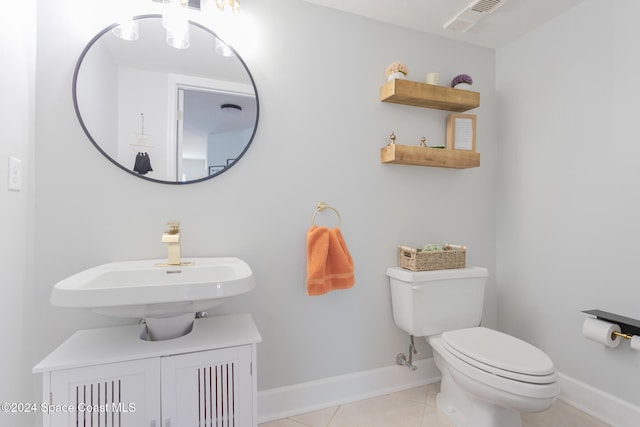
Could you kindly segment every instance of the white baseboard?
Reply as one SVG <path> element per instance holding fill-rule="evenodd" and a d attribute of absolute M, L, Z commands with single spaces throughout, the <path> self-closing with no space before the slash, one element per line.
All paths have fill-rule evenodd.
<path fill-rule="evenodd" d="M 258 394 L 258 422 L 262 423 L 344 404 L 436 382 L 440 380 L 440 373 L 432 358 L 414 361 L 418 369 L 414 372 L 405 367 L 396 365 L 366 371 L 362 371 L 294 385 L 261 391 Z"/>
<path fill-rule="evenodd" d="M 405 367 L 396 365 L 364 371 L 283 387 L 258 392 L 258 422 L 262 423 L 331 407 L 433 383 L 440 380 L 440 374 L 432 358 L 414 361 L 419 370 L 412 371 Z M 580 381 L 563 374 L 559 374 L 561 389 L 560 399 L 582 411 L 614 427 L 637 427 L 640 419 L 640 407 L 634 405 Z"/>
<path fill-rule="evenodd" d="M 567 403 L 588 414 L 614 427 L 637 427 L 640 422 L 640 407 L 639 407 L 589 385 L 561 373 L 560 376 L 561 393 L 559 398 Z"/>

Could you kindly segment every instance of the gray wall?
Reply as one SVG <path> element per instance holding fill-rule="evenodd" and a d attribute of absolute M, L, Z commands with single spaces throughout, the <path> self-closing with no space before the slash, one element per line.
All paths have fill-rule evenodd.
<path fill-rule="evenodd" d="M 504 330 L 528 340 L 548 352 L 561 372 L 636 405 L 640 404 L 637 382 L 640 360 L 625 341 L 616 349 L 609 349 L 581 337 L 582 310 L 598 308 L 630 317 L 640 318 L 640 290 L 636 271 L 640 230 L 640 204 L 638 196 L 640 146 L 638 139 L 640 128 L 637 111 L 637 92 L 634 81 L 640 70 L 636 43 L 640 36 L 636 18 L 640 12 L 640 3 L 630 0 L 621 0 L 602 6 L 602 2 L 589 0 L 517 41 L 497 51 L 497 82 L 499 137 L 497 257 L 498 261 L 498 325 Z"/>
<path fill-rule="evenodd" d="M 110 261 L 166 256 L 166 248 L 158 242 L 168 220 L 181 220 L 184 256 L 238 256 L 252 265 L 258 285 L 253 292 L 222 305 L 215 313 L 250 312 L 265 340 L 258 348 L 258 386 L 261 390 L 395 364 L 395 354 L 406 349 L 408 337 L 393 324 L 386 268 L 396 264 L 396 246 L 443 242 L 463 243 L 469 247 L 468 263 L 495 269 L 495 197 L 496 143 L 494 51 L 409 31 L 292 0 L 242 1 L 242 13 L 255 37 L 237 44 L 253 75 L 260 95 L 261 113 L 258 131 L 252 146 L 240 163 L 212 181 L 182 187 L 150 183 L 122 172 L 105 159 L 86 139 L 75 117 L 71 100 L 72 71 L 79 53 L 91 37 L 115 18 L 108 4 L 78 0 L 39 3 L 36 143 L 35 276 L 36 296 L 32 304 L 46 330 L 33 327 L 31 338 L 35 344 L 31 362 L 35 363 L 76 330 L 123 323 L 95 314 L 51 307 L 47 300 L 55 282 L 86 268 Z M 444 141 L 446 112 L 381 103 L 377 92 L 385 80 L 384 68 L 395 59 L 407 63 L 411 79 L 422 81 L 426 73 L 438 69 L 444 81 L 461 72 L 474 76 L 474 89 L 482 93 L 482 106 L 473 112 L 478 114 L 478 149 L 483 158 L 481 168 L 457 170 L 379 164 L 379 152 L 393 130 L 402 144 L 418 144 L 422 135 L 431 141 Z M 305 295 L 305 234 L 318 201 L 326 201 L 342 214 L 342 230 L 355 262 L 355 288 L 319 297 Z M 495 291 L 492 277 L 487 296 L 486 324 L 495 325 Z M 331 224 L 332 217 L 321 215 L 320 220 Z"/>
<path fill-rule="evenodd" d="M 26 0 L 4 4 L 0 19 L 0 51 L 3 57 L 3 65 L 0 69 L 0 221 L 2 225 L 2 243 L 0 249 L 0 329 L 1 336 L 0 367 L 0 402 L 25 402 L 33 400 L 30 371 L 31 347 L 34 341 L 33 331 L 28 325 L 33 306 L 33 283 L 30 272 L 33 235 L 32 221 L 33 209 L 33 159 L 36 43 L 35 36 L 35 0 Z M 22 188 L 20 192 L 8 191 L 8 160 L 10 156 L 21 160 L 22 170 Z M 17 425 L 30 419 L 22 414 L 0 413 L 0 425 Z"/>

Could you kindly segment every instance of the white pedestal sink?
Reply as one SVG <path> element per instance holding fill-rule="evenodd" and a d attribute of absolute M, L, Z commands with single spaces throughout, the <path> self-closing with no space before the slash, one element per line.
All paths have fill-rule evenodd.
<path fill-rule="evenodd" d="M 53 306 L 76 308 L 85 308 L 101 314 L 118 317 L 146 318 L 150 340 L 171 339 L 189 332 L 195 313 L 206 310 L 222 303 L 227 299 L 247 292 L 255 288 L 255 282 L 251 269 L 247 263 L 235 257 L 186 258 L 182 261 L 192 265 L 168 266 L 156 266 L 167 260 L 158 259 L 116 262 L 101 265 L 81 272 L 59 282 L 54 287 L 49 301 Z"/>

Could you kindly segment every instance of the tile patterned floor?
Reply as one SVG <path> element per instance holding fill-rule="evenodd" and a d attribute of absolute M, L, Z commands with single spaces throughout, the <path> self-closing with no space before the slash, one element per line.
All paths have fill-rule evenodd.
<path fill-rule="evenodd" d="M 405 427 L 453 427 L 446 418 L 435 407 L 435 397 L 439 389 L 439 383 L 430 385 L 317 411 L 288 418 L 260 424 L 259 427 Z M 522 416 L 524 427 L 608 427 L 607 425 L 572 407 L 561 401 L 556 401 L 552 408 L 543 413 L 533 414 L 526 414 Z"/>

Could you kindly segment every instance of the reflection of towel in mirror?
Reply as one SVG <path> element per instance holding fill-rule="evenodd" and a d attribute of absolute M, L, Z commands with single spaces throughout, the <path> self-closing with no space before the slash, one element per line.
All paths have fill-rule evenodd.
<path fill-rule="evenodd" d="M 148 153 L 143 153 L 139 152 L 136 157 L 134 166 L 133 170 L 138 173 L 143 175 L 149 172 L 153 171 L 150 163 L 150 159 Z"/>
<path fill-rule="evenodd" d="M 314 225 L 307 231 L 307 295 L 321 295 L 333 290 L 351 288 L 355 282 L 353 261 L 339 228 L 330 229 Z"/>

